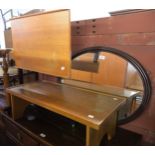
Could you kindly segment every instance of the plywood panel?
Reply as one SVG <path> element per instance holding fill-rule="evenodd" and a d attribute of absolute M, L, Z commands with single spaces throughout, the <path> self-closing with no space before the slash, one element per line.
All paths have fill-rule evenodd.
<path fill-rule="evenodd" d="M 15 57 L 17 67 L 20 68 L 25 69 L 56 76 L 65 77 L 69 76 L 71 62 L 71 58 L 70 54 L 71 50 L 70 39 L 70 10 L 59 10 L 57 11 L 53 11 L 42 13 L 16 18 L 11 21 L 12 28 L 13 48 L 14 49 L 13 53 L 14 59 Z"/>

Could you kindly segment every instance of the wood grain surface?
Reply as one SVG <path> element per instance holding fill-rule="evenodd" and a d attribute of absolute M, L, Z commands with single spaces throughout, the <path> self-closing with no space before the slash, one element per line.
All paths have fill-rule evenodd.
<path fill-rule="evenodd" d="M 27 84 L 12 88 L 8 89 L 7 92 L 14 96 L 14 100 L 17 96 L 18 97 L 27 101 L 38 105 L 44 108 L 57 113 L 74 120 L 81 123 L 85 125 L 87 125 L 95 129 L 99 129 L 102 125 L 106 119 L 108 119 L 112 113 L 117 111 L 121 105 L 122 104 L 123 104 L 125 100 L 123 98 L 110 95 L 106 95 L 92 91 L 87 90 L 80 88 L 76 88 L 74 87 L 61 84 L 44 82 L 34 82 L 36 83 Z M 14 108 L 13 111 L 17 111 Z M 23 104 L 21 103 L 15 103 L 18 104 Z"/>
<path fill-rule="evenodd" d="M 57 11 L 53 11 L 31 15 L 21 17 L 17 18 L 11 20 L 12 29 L 13 49 L 13 55 L 15 59 L 17 68 L 20 68 L 38 72 L 62 77 L 68 77 L 70 72 L 71 58 L 70 54 L 71 50 L 70 39 L 70 10 L 59 10 Z"/>

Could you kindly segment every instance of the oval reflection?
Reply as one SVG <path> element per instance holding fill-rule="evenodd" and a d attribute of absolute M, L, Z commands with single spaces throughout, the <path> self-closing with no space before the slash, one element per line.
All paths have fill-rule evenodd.
<path fill-rule="evenodd" d="M 70 79 L 75 80 L 74 83 L 75 85 L 84 87 L 90 89 L 94 89 L 95 91 L 99 91 L 106 94 L 110 94 L 116 96 L 122 97 L 126 99 L 125 103 L 122 106 L 119 111 L 118 115 L 118 119 L 121 120 L 126 118 L 132 115 L 140 106 L 142 102 L 144 90 L 143 83 L 139 74 L 135 67 L 130 63 L 121 57 L 117 55 L 110 53 L 103 51 L 105 52 L 98 52 L 96 53 L 88 52 L 84 54 L 80 55 L 72 60 L 72 69 L 70 77 Z M 84 83 L 81 82 L 83 81 Z"/>

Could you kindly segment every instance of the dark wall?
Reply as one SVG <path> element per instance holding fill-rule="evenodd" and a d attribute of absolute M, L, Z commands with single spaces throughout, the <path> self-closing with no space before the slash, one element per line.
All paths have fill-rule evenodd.
<path fill-rule="evenodd" d="M 106 46 L 116 48 L 122 50 L 127 53 L 134 57 L 141 63 L 148 73 L 151 81 L 152 87 L 152 94 L 150 102 L 141 116 L 140 116 L 135 120 L 123 126 L 124 127 L 136 132 L 140 133 L 144 135 L 144 139 L 150 141 L 155 142 L 155 19 L 155 10 L 146 10 L 142 11 L 133 13 L 125 14 L 103 18 L 88 20 L 78 21 L 72 22 L 72 50 L 75 54 L 80 49 L 92 46 Z"/>

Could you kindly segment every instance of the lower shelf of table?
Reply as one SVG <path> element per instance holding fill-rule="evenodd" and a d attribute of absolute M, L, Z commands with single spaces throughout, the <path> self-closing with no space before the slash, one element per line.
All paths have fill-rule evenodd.
<path fill-rule="evenodd" d="M 70 145 L 68 146 L 75 145 L 85 145 L 86 129 L 87 128 L 83 125 L 72 120 L 71 120 L 59 115 L 52 112 L 47 112 L 49 111 L 45 110 L 41 112 L 40 112 L 39 116 L 33 120 L 28 120 L 28 119 L 24 117 L 17 120 L 15 121 L 18 123 L 45 141 L 46 141 L 52 145 L 60 146 L 65 145 Z"/>

